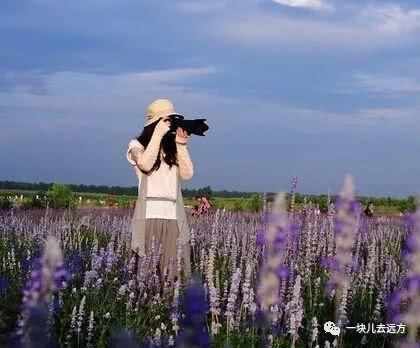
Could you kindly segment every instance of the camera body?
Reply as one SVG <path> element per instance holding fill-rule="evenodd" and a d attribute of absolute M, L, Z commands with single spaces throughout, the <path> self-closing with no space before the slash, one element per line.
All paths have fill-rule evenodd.
<path fill-rule="evenodd" d="M 194 134 L 195 135 L 201 136 L 205 136 L 205 132 L 209 129 L 209 127 L 206 123 L 206 119 L 202 119 L 186 120 L 181 116 L 171 116 L 170 119 L 171 124 L 170 128 L 170 132 L 176 132 L 177 128 L 180 128 L 187 132 L 188 135 Z"/>

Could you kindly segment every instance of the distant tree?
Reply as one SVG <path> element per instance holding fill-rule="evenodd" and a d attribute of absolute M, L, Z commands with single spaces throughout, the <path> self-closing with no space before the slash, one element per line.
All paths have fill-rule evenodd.
<path fill-rule="evenodd" d="M 240 199 L 235 200 L 233 207 L 234 211 L 241 212 L 245 210 L 246 206 L 246 202 L 244 198 L 240 198 Z"/>
<path fill-rule="evenodd" d="M 118 197 L 116 200 L 116 205 L 117 203 L 118 207 L 126 208 L 130 208 L 132 205 L 133 201 L 124 197 Z"/>
<path fill-rule="evenodd" d="M 47 195 L 51 205 L 51 207 L 58 208 L 67 208 L 71 206 L 72 200 L 72 192 L 68 185 L 61 184 L 53 184 Z"/>
<path fill-rule="evenodd" d="M 400 203 L 398 207 L 398 211 L 402 212 L 403 213 L 409 211 L 409 207 L 407 206 L 409 206 L 408 201 L 404 201 L 400 202 Z"/>
<path fill-rule="evenodd" d="M 407 210 L 413 212 L 416 210 L 416 197 L 414 196 L 409 196 L 407 199 Z"/>
<path fill-rule="evenodd" d="M 7 197 L 0 197 L 0 209 L 8 210 L 12 208 L 13 206 L 13 202 Z"/>
<path fill-rule="evenodd" d="M 197 195 L 201 196 L 210 197 L 211 197 L 213 193 L 210 186 L 206 186 L 197 190 Z"/>
<path fill-rule="evenodd" d="M 328 197 L 325 195 L 321 195 L 318 200 L 317 204 L 319 205 L 320 211 L 325 212 L 328 210 Z"/>
<path fill-rule="evenodd" d="M 303 195 L 299 193 L 295 193 L 295 203 L 300 204 L 302 204 L 304 200 L 304 196 Z"/>
<path fill-rule="evenodd" d="M 25 208 L 46 208 L 48 204 L 48 201 L 46 197 L 46 193 L 42 191 L 41 191 L 34 195 L 32 196 L 30 200 L 24 201 L 22 207 Z"/>
<path fill-rule="evenodd" d="M 249 211 L 256 212 L 262 211 L 263 207 L 263 203 L 262 196 L 259 194 L 253 194 L 247 201 L 247 207 Z"/>

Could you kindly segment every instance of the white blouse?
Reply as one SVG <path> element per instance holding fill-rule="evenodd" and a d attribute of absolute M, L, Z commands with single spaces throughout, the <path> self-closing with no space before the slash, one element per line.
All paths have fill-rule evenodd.
<path fill-rule="evenodd" d="M 159 169 L 154 171 L 148 176 L 146 209 L 146 219 L 150 219 L 154 218 L 176 220 L 176 204 L 178 184 L 177 179 L 177 173 L 178 167 L 174 165 L 170 167 L 167 163 L 162 160 Z M 134 139 L 130 141 L 127 152 L 127 160 L 135 166 L 136 174 L 138 178 L 138 187 L 140 191 L 142 173 L 131 156 L 130 150 L 137 147 L 138 148 L 143 149 L 142 145 L 136 140 Z"/>

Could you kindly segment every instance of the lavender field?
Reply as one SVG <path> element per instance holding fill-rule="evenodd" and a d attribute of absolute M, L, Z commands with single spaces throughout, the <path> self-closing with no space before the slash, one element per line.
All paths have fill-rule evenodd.
<path fill-rule="evenodd" d="M 271 208 L 259 214 L 236 213 L 220 211 L 204 217 L 189 217 L 192 234 L 191 244 L 193 280 L 185 279 L 179 258 L 173 263 L 178 275 L 177 281 L 172 285 L 157 271 L 159 248 L 141 262 L 140 268 L 136 269 L 127 249 L 132 209 L 14 210 L 0 212 L 0 346 L 36 346 L 101 347 L 116 346 L 135 347 L 359 347 L 418 346 L 420 319 L 420 218 L 415 216 L 366 218 L 355 199 L 352 180 L 347 177 L 339 200 L 331 202 L 328 214 L 322 214 L 308 202 L 298 213 L 292 207 L 286 207 L 284 196 L 279 194 Z M 324 322 L 333 321 L 341 329 L 338 337 L 324 331 Z"/>

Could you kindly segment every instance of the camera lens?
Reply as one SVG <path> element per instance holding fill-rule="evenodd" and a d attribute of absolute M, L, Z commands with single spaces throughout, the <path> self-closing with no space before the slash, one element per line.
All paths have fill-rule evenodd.
<path fill-rule="evenodd" d="M 175 132 L 178 127 L 178 123 L 176 118 L 172 117 L 170 120 L 171 124 L 170 126 L 170 130 L 171 132 Z"/>

